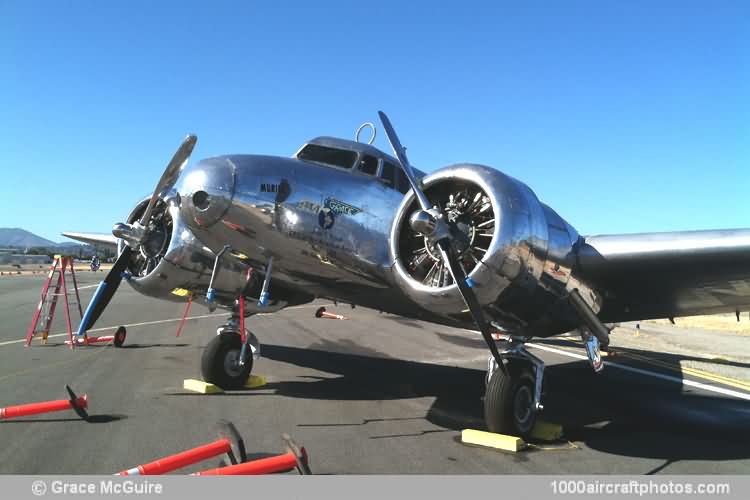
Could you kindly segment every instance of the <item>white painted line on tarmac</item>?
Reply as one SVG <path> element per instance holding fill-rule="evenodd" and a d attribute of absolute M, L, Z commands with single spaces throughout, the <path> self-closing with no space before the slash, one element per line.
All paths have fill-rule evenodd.
<path fill-rule="evenodd" d="M 653 377 L 683 385 L 750 401 L 750 394 L 707 384 L 683 378 L 672 376 L 657 372 L 629 366 L 607 360 L 603 360 L 605 365 L 638 374 Z M 577 359 L 589 361 L 586 355 L 574 353 L 565 350 L 534 343 L 527 342 L 526 346 Z M 463 329 L 465 331 L 481 336 L 481 332 L 475 330 Z"/>
<path fill-rule="evenodd" d="M 91 284 L 89 285 L 79 286 L 78 289 L 79 290 L 85 289 L 92 288 L 99 286 L 99 284 Z"/>
<path fill-rule="evenodd" d="M 143 326 L 166 323 L 170 322 L 181 321 L 181 317 L 177 318 L 152 321 L 104 327 L 88 330 L 87 333 L 92 333 L 115 329 L 121 326 L 130 327 Z M 25 342 L 25 338 L 22 339 L 0 342 L 0 346 L 21 343 Z M 220 316 L 217 314 L 205 314 L 207 315 L 191 316 L 186 318 L 187 320 L 207 318 L 213 316 Z M 47 338 L 66 336 L 69 334 L 65 331 L 64 333 L 49 334 Z"/>
<path fill-rule="evenodd" d="M 657 372 L 629 366 L 610 361 L 604 361 L 605 365 L 639 374 L 653 377 L 672 382 L 712 392 L 734 397 L 741 399 L 750 401 L 750 394 L 745 393 L 690 380 L 685 378 L 681 378 Z M 532 343 L 528 343 L 525 345 L 542 350 L 578 359 L 587 360 L 587 356 L 548 346 Z"/>
<path fill-rule="evenodd" d="M 181 321 L 182 317 L 160 320 L 112 326 L 98 328 L 88 330 L 87 333 L 93 333 L 115 329 L 121 326 L 129 327 L 144 326 L 167 323 L 172 322 Z M 223 316 L 219 313 L 217 314 L 210 314 L 191 316 L 187 317 L 186 320 L 202 319 L 210 317 L 218 317 Z M 13 340 L 0 342 L 0 347 L 3 346 L 25 342 L 25 338 L 23 339 Z M 318 305 L 307 304 L 303 305 L 289 307 L 282 310 L 289 310 L 314 307 Z M 51 334 L 47 337 L 49 338 L 67 336 L 67 332 Z M 258 316 L 265 316 L 277 313 L 259 313 Z"/>

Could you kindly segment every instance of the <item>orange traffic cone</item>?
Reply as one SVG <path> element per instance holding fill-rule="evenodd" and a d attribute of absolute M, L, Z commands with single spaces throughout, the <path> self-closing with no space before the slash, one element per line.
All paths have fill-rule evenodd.
<path fill-rule="evenodd" d="M 348 320 L 349 318 L 345 316 L 339 314 L 331 313 L 326 311 L 325 307 L 321 307 L 316 310 L 315 315 L 316 318 L 322 318 L 342 320 Z"/>

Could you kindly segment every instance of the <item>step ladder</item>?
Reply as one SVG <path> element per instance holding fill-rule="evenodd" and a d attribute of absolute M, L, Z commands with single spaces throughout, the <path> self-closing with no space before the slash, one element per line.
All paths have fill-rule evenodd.
<path fill-rule="evenodd" d="M 71 276 L 75 295 L 75 300 L 81 319 L 83 315 L 73 264 L 73 257 L 67 256 L 55 255 L 54 260 L 46 281 L 42 288 L 40 301 L 35 311 L 25 339 L 25 347 L 29 347 L 35 335 L 41 333 L 41 343 L 46 344 L 59 297 L 63 297 L 64 301 L 68 337 L 70 348 L 74 346 L 70 314 L 69 299 L 65 276 L 66 268 Z M 51 286 L 54 280 L 54 290 Z"/>

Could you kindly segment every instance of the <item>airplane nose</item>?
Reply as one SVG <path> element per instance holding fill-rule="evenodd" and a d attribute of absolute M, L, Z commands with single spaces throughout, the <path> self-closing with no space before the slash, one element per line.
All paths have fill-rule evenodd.
<path fill-rule="evenodd" d="M 234 193 L 235 173 L 233 164 L 226 158 L 211 158 L 186 167 L 181 174 L 176 186 L 177 191 L 180 197 L 180 211 L 186 219 L 202 227 L 209 227 L 218 221 L 225 213 L 231 204 Z"/>

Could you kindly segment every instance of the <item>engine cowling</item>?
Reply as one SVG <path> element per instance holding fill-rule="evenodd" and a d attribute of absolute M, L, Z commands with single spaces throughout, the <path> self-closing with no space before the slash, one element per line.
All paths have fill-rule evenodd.
<path fill-rule="evenodd" d="M 152 229 L 138 251 L 133 253 L 128 264 L 128 271 L 131 275 L 129 282 L 139 292 L 149 296 L 181 302 L 185 302 L 184 291 L 192 293 L 195 300 L 204 303 L 215 260 L 215 254 L 199 240 L 182 221 L 179 204 L 179 196 L 174 192 L 170 192 L 159 200 L 155 206 L 150 219 Z M 252 272 L 250 281 L 246 279 L 249 266 L 228 254 L 221 259 L 213 286 L 216 291 L 216 302 L 220 306 L 230 309 L 241 292 L 250 299 L 246 303 L 246 312 L 260 312 L 256 305 L 262 286 L 262 276 Z M 271 302 L 261 311 L 271 312 L 286 306 L 293 297 L 285 297 L 283 291 L 271 288 Z M 140 219 L 148 203 L 146 199 L 136 205 L 126 221 L 131 224 Z M 124 242 L 120 241 L 120 249 Z"/>
<path fill-rule="evenodd" d="M 550 291 L 563 291 L 568 283 L 573 263 L 570 250 L 578 238 L 578 234 L 553 211 L 541 203 L 531 189 L 522 182 L 489 167 L 472 164 L 462 164 L 443 168 L 422 179 L 424 190 L 432 205 L 437 206 L 452 223 L 452 232 L 461 263 L 473 283 L 475 293 L 482 306 L 493 308 L 501 315 L 508 296 L 530 296 L 538 292 L 538 287 Z M 437 251 L 429 241 L 410 227 L 409 219 L 418 208 L 414 195 L 410 192 L 399 206 L 390 234 L 390 254 L 393 264 L 393 280 L 412 300 L 431 312 L 448 316 L 463 317 L 466 306 L 449 272 L 444 267 Z"/>

